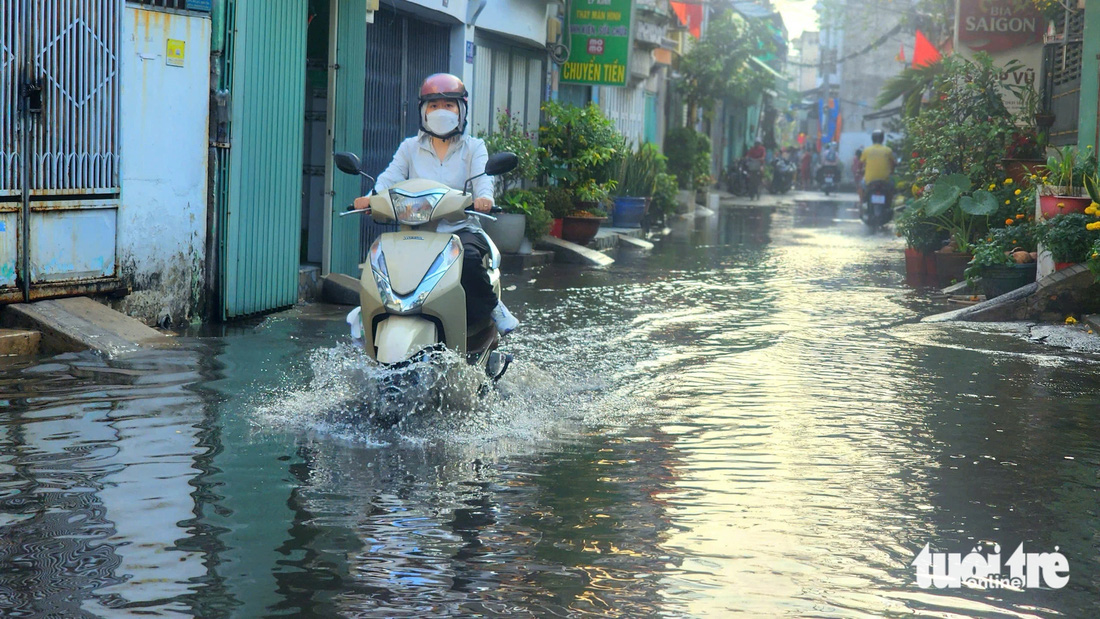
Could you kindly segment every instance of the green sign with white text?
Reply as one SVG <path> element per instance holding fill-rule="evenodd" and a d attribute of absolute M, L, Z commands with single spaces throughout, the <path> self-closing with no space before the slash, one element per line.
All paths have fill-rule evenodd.
<path fill-rule="evenodd" d="M 626 86 L 629 69 L 629 57 L 632 46 L 631 33 L 631 0 L 572 0 L 568 18 L 568 31 L 569 59 L 561 69 L 561 82 L 613 86 Z"/>

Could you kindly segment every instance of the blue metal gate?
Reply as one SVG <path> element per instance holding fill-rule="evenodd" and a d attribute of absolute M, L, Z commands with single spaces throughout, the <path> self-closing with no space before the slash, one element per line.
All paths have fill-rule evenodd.
<path fill-rule="evenodd" d="M 0 303 L 119 289 L 123 284 L 116 278 L 116 226 L 120 185 L 119 51 L 123 0 L 87 0 L 79 4 L 63 0 L 3 0 L 0 4 Z"/>

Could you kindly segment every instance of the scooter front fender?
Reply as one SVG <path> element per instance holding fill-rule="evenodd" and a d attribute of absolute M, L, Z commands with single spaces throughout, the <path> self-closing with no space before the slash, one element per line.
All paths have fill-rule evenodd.
<path fill-rule="evenodd" d="M 377 362 L 389 364 L 407 360 L 421 350 L 435 345 L 438 341 L 438 334 L 436 324 L 422 317 L 391 315 L 380 322 L 376 331 L 374 343 L 377 348 Z"/>

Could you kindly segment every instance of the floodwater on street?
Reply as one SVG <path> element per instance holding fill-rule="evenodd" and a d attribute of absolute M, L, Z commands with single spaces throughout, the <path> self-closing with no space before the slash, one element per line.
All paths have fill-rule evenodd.
<path fill-rule="evenodd" d="M 606 270 L 556 265 L 505 277 L 507 302 L 523 323 L 507 344 L 518 360 L 495 393 L 479 398 L 476 376 L 461 364 L 444 367 L 444 389 L 393 431 L 371 426 L 372 398 L 381 377 L 347 342 L 342 307 L 306 306 L 242 324 L 180 336 L 172 348 L 109 361 L 87 353 L 0 363 L 0 615 L 7 617 L 427 617 L 431 616 L 772 617 L 1100 617 L 1100 357 L 1033 342 L 1025 324 L 920 324 L 920 317 L 946 309 L 904 284 L 902 242 L 889 231 L 870 235 L 843 204 L 810 201 L 776 209 L 735 210 L 681 223 L 650 252 L 621 249 Z M 1042 580 L 1003 587 L 919 587 L 915 560 L 927 543 L 931 553 L 1001 554 L 999 575 L 1010 576 L 1009 558 L 1022 542 L 1027 553 L 1062 553 L 1067 563 Z M 1035 573 L 1048 558 L 1026 557 Z"/>

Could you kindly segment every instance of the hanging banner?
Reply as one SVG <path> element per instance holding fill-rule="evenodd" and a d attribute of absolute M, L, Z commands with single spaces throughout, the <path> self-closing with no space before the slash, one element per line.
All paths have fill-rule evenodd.
<path fill-rule="evenodd" d="M 631 31 L 631 0 L 572 0 L 568 15 L 569 59 L 562 67 L 560 81 L 569 83 L 612 86 L 626 86 L 629 70 L 629 59 L 632 46 Z"/>

